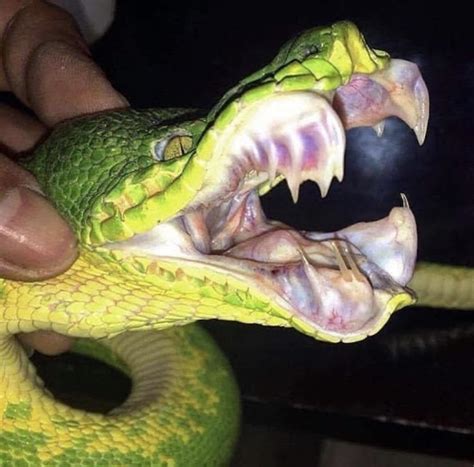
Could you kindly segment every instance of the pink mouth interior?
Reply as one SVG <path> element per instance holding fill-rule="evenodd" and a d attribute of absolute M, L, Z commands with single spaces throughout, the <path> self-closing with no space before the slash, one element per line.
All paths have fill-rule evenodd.
<path fill-rule="evenodd" d="M 374 289 L 387 289 L 394 293 L 400 292 L 411 277 L 416 253 L 416 227 L 413 215 L 408 207 L 394 208 L 387 218 L 371 223 L 357 224 L 337 232 L 329 233 L 299 232 L 277 222 L 267 220 L 261 209 L 259 199 L 255 193 L 250 193 L 246 200 L 239 205 L 239 210 L 233 214 L 234 222 L 224 223 L 212 232 L 211 238 L 219 239 L 219 244 L 210 249 L 239 264 L 239 268 L 253 275 L 261 286 L 272 289 L 303 316 L 328 331 L 343 333 L 356 332 L 373 319 L 375 306 Z"/>
<path fill-rule="evenodd" d="M 306 180 L 315 181 L 324 196 L 334 176 L 342 181 L 345 138 L 344 129 L 356 126 L 371 126 L 382 122 L 386 116 L 395 115 L 405 120 L 422 140 L 426 131 L 428 100 L 426 88 L 416 66 L 408 62 L 394 61 L 392 67 L 373 75 L 354 75 L 350 82 L 337 90 L 331 103 L 326 97 L 308 91 L 274 98 L 262 105 L 263 118 L 257 111 L 236 128 L 225 148 L 222 167 L 211 171 L 205 187 L 191 206 L 177 218 L 129 241 L 122 243 L 122 247 L 160 257 L 179 257 L 181 261 L 198 261 L 244 277 L 268 295 L 270 301 L 278 301 L 294 315 L 318 329 L 341 335 L 369 333 L 383 314 L 387 298 L 402 293 L 411 293 L 405 287 L 412 275 L 416 258 L 417 240 L 415 219 L 404 199 L 403 207 L 395 207 L 385 219 L 369 223 L 360 223 L 332 233 L 299 232 L 281 223 L 267 219 L 261 208 L 257 191 L 262 184 L 284 177 L 296 202 L 300 184 Z"/>

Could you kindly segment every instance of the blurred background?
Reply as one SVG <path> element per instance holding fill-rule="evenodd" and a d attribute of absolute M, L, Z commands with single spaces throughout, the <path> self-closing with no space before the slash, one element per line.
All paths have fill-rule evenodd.
<path fill-rule="evenodd" d="M 372 220 L 385 216 L 394 205 L 401 205 L 400 192 L 406 193 L 419 224 L 419 259 L 474 267 L 474 164 L 472 154 L 474 127 L 474 56 L 470 15 L 454 2 L 425 8 L 415 4 L 386 0 L 374 4 L 339 1 L 306 3 L 295 1 L 285 4 L 202 3 L 189 6 L 176 2 L 116 2 L 115 19 L 105 35 L 92 46 L 94 56 L 118 90 L 128 98 L 133 107 L 210 107 L 236 82 L 268 62 L 283 43 L 303 29 L 349 18 L 363 31 L 370 46 L 419 64 L 431 95 L 431 117 L 425 144 L 420 148 L 413 133 L 396 118 L 389 121 L 380 140 L 371 129 L 354 129 L 348 135 L 344 183 L 334 183 L 326 199 L 321 200 L 317 186 L 306 184 L 301 188 L 299 204 L 293 205 L 286 184 L 281 184 L 265 197 L 263 203 L 267 215 L 306 230 L 332 230 L 363 220 Z M 243 430 L 234 462 L 235 466 L 467 466 L 474 457 L 474 313 L 411 307 L 398 312 L 378 335 L 358 344 L 335 345 L 320 343 L 289 329 L 272 329 L 221 322 L 205 323 L 229 358 L 241 388 L 243 404 Z M 114 403 L 126 394 L 128 382 L 109 369 L 72 356 L 48 358 L 36 354 L 34 358 L 49 386 L 65 397 L 100 406 Z M 77 381 L 93 380 L 94 385 L 77 388 Z"/>

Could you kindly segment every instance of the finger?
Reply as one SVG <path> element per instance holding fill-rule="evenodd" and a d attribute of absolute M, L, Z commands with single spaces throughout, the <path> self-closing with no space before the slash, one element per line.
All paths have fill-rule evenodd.
<path fill-rule="evenodd" d="M 75 24 L 73 18 L 63 10 L 40 0 L 35 1 L 8 0 L 0 3 L 0 30 L 2 34 L 2 66 L 4 74 L 4 89 L 14 91 L 16 95 L 26 101 L 26 88 L 25 77 L 30 57 L 41 44 L 51 41 L 63 40 L 83 49 L 87 54 L 87 49 Z"/>
<path fill-rule="evenodd" d="M 2 42 L 4 34 L 7 28 L 9 23 L 16 13 L 26 6 L 28 0 L 4 0 L 0 2 L 0 42 Z M 8 90 L 8 83 L 2 63 L 2 57 L 0 52 L 0 90 Z"/>
<path fill-rule="evenodd" d="M 31 347 L 40 352 L 47 355 L 54 355 L 69 351 L 75 339 L 50 331 L 37 331 L 30 333 L 22 333 L 17 335 L 18 338 L 24 346 Z"/>
<path fill-rule="evenodd" d="M 32 176 L 5 157 L 1 155 L 0 160 L 0 276 L 16 280 L 35 280 L 54 276 L 64 271 L 73 263 L 77 254 L 75 237 L 65 221 L 46 200 L 40 193 L 36 182 Z"/>
<path fill-rule="evenodd" d="M 48 125 L 53 125 L 60 121 L 77 115 L 127 106 L 127 101 L 110 84 L 103 73 L 90 57 L 87 47 L 81 37 L 71 16 L 62 9 L 41 1 L 30 3 L 15 14 L 5 31 L 3 38 L 3 65 L 8 87 L 27 105 L 32 108 L 41 120 Z"/>
<path fill-rule="evenodd" d="M 0 135 L 0 142 L 3 147 L 7 149 L 9 155 L 23 152 L 30 151 L 46 133 L 47 127 L 36 119 L 18 110 L 0 103 L 0 127 L 2 131 Z"/>

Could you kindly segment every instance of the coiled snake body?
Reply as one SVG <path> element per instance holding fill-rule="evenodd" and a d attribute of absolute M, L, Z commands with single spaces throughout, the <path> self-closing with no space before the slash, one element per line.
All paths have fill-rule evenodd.
<path fill-rule="evenodd" d="M 81 255 L 72 268 L 61 276 L 43 282 L 23 283 L 3 280 L 0 285 L 0 464 L 5 465 L 223 465 L 229 460 L 238 430 L 239 410 L 238 393 L 229 366 L 209 337 L 193 321 L 214 318 L 289 327 L 328 342 L 354 342 L 376 333 L 395 310 L 415 302 L 414 288 L 424 304 L 470 308 L 474 306 L 472 270 L 422 264 L 409 287 L 416 259 L 416 224 L 406 199 L 384 219 L 369 223 L 360 223 L 334 233 L 298 232 L 283 224 L 265 219 L 258 198 L 285 178 L 295 201 L 302 181 L 315 181 L 324 197 L 334 176 L 342 181 L 345 129 L 372 125 L 380 133 L 384 118 L 395 115 L 413 128 L 420 143 L 424 140 L 428 117 L 428 93 L 416 65 L 369 48 L 357 28 L 350 22 L 305 31 L 284 45 L 272 62 L 231 89 L 206 116 L 182 109 L 111 112 L 77 119 L 58 126 L 25 164 L 76 231 L 81 245 Z M 75 350 L 102 360 L 130 375 L 134 383 L 126 403 L 105 415 L 78 411 L 53 400 L 12 335 L 45 328 L 79 338 Z"/>

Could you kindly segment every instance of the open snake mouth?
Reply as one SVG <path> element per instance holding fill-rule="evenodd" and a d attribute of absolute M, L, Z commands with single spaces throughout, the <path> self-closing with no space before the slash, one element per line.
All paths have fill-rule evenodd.
<path fill-rule="evenodd" d="M 174 218 L 128 240 L 116 243 L 114 247 L 164 260 L 177 259 L 186 271 L 186 264 L 197 265 L 247 283 L 250 289 L 256 289 L 287 314 L 287 319 L 302 331 L 332 341 L 355 341 L 378 332 L 394 310 L 414 301 L 414 293 L 405 287 L 413 273 L 416 258 L 417 240 L 415 219 L 404 196 L 402 206 L 394 208 L 385 219 L 374 222 L 357 224 L 333 233 L 299 232 L 281 223 L 267 220 L 260 206 L 259 196 L 286 178 L 293 200 L 297 201 L 300 184 L 306 180 L 316 181 L 324 197 L 334 177 L 342 181 L 344 164 L 345 130 L 359 126 L 371 126 L 381 135 L 385 117 L 397 116 L 406 122 L 415 132 L 419 142 L 423 143 L 428 119 L 428 95 L 426 87 L 416 65 L 402 60 L 392 60 L 387 67 L 372 74 L 354 73 L 349 82 L 330 92 L 310 90 L 273 93 L 250 104 L 242 105 L 233 121 L 214 136 L 217 142 L 207 166 L 204 184 L 192 202 Z"/>

